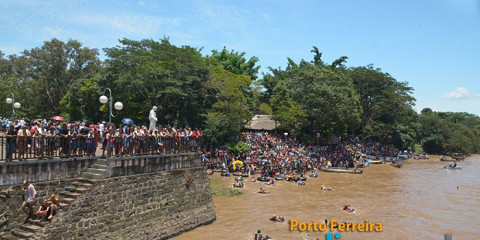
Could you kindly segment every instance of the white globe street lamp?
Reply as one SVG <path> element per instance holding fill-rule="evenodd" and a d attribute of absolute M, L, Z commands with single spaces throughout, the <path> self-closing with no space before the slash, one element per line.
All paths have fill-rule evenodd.
<path fill-rule="evenodd" d="M 9 96 L 6 100 L 6 103 L 12 105 L 12 117 L 11 119 L 13 123 L 15 112 L 15 108 L 19 109 L 21 106 L 22 105 L 18 102 L 15 102 L 14 95 L 15 94 L 11 93 L 11 99 Z"/>
<path fill-rule="evenodd" d="M 110 100 L 109 104 L 109 123 L 111 123 L 111 118 L 114 117 L 115 117 L 112 113 L 112 108 L 113 98 L 111 93 L 111 89 L 107 88 L 105 89 L 104 90 L 103 94 L 99 99 L 100 103 L 105 104 Z M 118 111 L 122 110 L 123 109 L 123 105 L 121 102 L 117 102 L 114 104 L 114 108 Z M 110 91 L 109 92 L 110 99 L 105 95 L 106 90 Z"/>
<path fill-rule="evenodd" d="M 119 111 L 123 109 L 123 104 L 121 102 L 117 102 L 114 104 L 114 108 L 118 111 Z"/>
<path fill-rule="evenodd" d="M 103 95 L 101 97 L 100 95 L 99 101 L 103 104 L 107 103 L 108 99 L 107 96 Z"/>

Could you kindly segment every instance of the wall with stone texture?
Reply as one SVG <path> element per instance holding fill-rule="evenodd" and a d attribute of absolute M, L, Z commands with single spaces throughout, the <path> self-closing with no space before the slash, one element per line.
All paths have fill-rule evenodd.
<path fill-rule="evenodd" d="M 187 168 L 200 167 L 202 166 L 201 157 L 201 153 L 182 153 L 178 154 L 154 155 L 145 155 L 126 157 L 111 158 L 106 161 L 109 168 L 109 177 L 123 176 L 146 173 L 168 170 Z"/>
<path fill-rule="evenodd" d="M 78 177 L 81 173 L 91 166 L 98 157 L 90 157 L 88 158 L 64 159 L 34 160 L 16 162 L 0 163 L 0 186 L 4 186 L 22 184 L 25 179 L 31 182 L 39 182 Z"/>
<path fill-rule="evenodd" d="M 70 205 L 68 210 L 57 215 L 47 229 L 41 230 L 47 239 L 166 239 L 204 224 L 211 223 L 216 219 L 209 184 L 209 180 L 201 167 L 195 167 L 175 170 L 171 170 L 127 176 L 108 178 L 97 182 L 86 192 Z"/>
<path fill-rule="evenodd" d="M 22 190 L 22 185 L 13 185 L 9 186 L 0 186 L 0 215 L 6 212 L 7 213 L 5 218 L 0 218 L 0 240 L 11 231 L 10 230 L 23 223 L 23 219 L 25 215 L 21 209 L 21 206 L 23 201 L 24 193 Z M 69 179 L 65 179 L 34 183 L 33 184 L 37 192 L 37 198 L 34 207 L 34 211 L 38 210 L 39 205 L 43 199 L 47 199 L 53 192 L 58 196 L 64 190 L 65 186 L 71 186 L 71 182 L 77 180 L 71 178 Z"/>

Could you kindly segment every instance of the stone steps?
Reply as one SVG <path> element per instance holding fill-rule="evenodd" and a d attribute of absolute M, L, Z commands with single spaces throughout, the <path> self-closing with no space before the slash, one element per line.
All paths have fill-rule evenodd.
<path fill-rule="evenodd" d="M 108 171 L 108 169 L 94 168 L 90 168 L 85 172 L 90 173 L 95 173 L 103 175 L 104 173 Z"/>
<path fill-rule="evenodd" d="M 80 182 L 86 185 L 90 184 L 90 186 L 96 183 L 98 181 L 95 179 L 93 179 L 80 177 L 76 179 L 76 182 Z"/>
<path fill-rule="evenodd" d="M 77 188 L 85 188 L 87 189 L 91 187 L 92 185 L 91 183 L 76 181 L 75 181 L 71 183 L 72 185 L 73 186 Z"/>
<path fill-rule="evenodd" d="M 70 191 L 70 188 L 68 191 L 60 192 L 59 194 L 61 198 L 75 198 L 75 199 L 79 196 L 83 194 L 75 192 Z"/>
<path fill-rule="evenodd" d="M 62 198 L 64 199 L 60 199 L 60 206 L 64 206 L 61 204 L 65 203 L 70 204 L 76 200 L 76 198 Z"/>
<path fill-rule="evenodd" d="M 84 193 L 85 191 L 89 191 L 88 190 L 91 185 L 87 187 L 70 187 L 68 190 L 68 191 L 76 193 Z"/>
<path fill-rule="evenodd" d="M 13 229 L 11 232 L 12 235 L 22 239 L 29 239 L 34 237 L 35 236 L 34 233 L 21 230 L 22 229 Z"/>
<path fill-rule="evenodd" d="M 100 164 L 95 164 L 91 167 L 98 169 L 108 169 L 110 168 L 106 165 Z"/>
<path fill-rule="evenodd" d="M 31 225 L 35 225 L 39 227 L 43 227 L 48 223 L 46 222 L 41 222 L 37 220 L 28 219 L 27 222 L 27 223 Z"/>
<path fill-rule="evenodd" d="M 84 193 L 90 189 L 97 181 L 96 179 L 101 178 L 101 174 L 90 172 L 83 172 L 81 178 L 77 178 L 75 181 L 71 182 L 71 186 L 65 186 L 64 191 L 59 193 L 60 207 L 60 211 L 67 211 L 68 207 L 79 197 Z M 27 222 L 17 226 L 13 228 L 7 236 L 0 237 L 0 239 L 7 239 L 11 240 L 24 239 L 46 239 L 46 236 L 39 234 L 39 230 L 43 228 L 43 227 L 50 222 L 41 222 L 37 220 L 28 219 Z M 96 166 L 94 172 L 104 172 L 109 170 L 101 166 Z"/>
<path fill-rule="evenodd" d="M 84 178 L 96 179 L 100 179 L 102 178 L 102 174 L 92 173 L 86 172 L 84 172 L 80 175 Z"/>
<path fill-rule="evenodd" d="M 23 238 L 19 238 L 15 236 L 10 233 L 11 234 L 9 234 L 6 236 L 2 236 L 1 239 L 8 240 L 18 240 Z"/>
<path fill-rule="evenodd" d="M 23 224 L 19 226 L 20 228 L 21 229 L 26 232 L 30 232 L 34 233 L 38 230 L 43 228 L 43 226 L 39 226 L 35 224 L 27 223 L 25 224 Z"/>
<path fill-rule="evenodd" d="M 95 163 L 98 164 L 103 165 L 107 165 L 107 159 L 97 159 Z"/>

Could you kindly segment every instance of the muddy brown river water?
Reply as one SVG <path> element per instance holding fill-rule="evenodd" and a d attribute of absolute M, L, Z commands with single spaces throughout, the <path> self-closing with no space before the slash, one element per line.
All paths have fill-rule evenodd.
<path fill-rule="evenodd" d="M 325 219 L 336 219 L 341 222 L 363 223 L 367 219 L 371 222 L 382 223 L 383 232 L 344 232 L 332 231 L 341 234 L 341 240 L 382 239 L 444 239 L 444 233 L 452 233 L 455 240 L 469 239 L 474 240 L 480 239 L 480 155 L 475 155 L 458 164 L 464 170 L 449 170 L 442 168 L 450 162 L 441 162 L 438 157 L 433 157 L 429 160 L 407 160 L 402 169 L 394 168 L 389 164 L 375 165 L 365 168 L 363 174 L 320 173 L 318 178 L 307 178 L 306 186 L 298 186 L 291 182 L 277 181 L 275 186 L 268 186 L 260 182 L 253 183 L 245 181 L 244 195 L 237 197 L 219 197 L 214 199 L 217 221 L 209 225 L 203 226 L 174 238 L 176 240 L 193 239 L 197 240 L 226 239 L 254 239 L 254 233 L 258 228 L 275 240 L 318 239 L 326 239 L 326 234 L 331 233 L 329 228 L 325 232 L 290 230 L 289 219 L 295 219 L 299 222 L 321 222 Z M 235 177 L 222 177 L 216 172 L 214 176 L 226 186 L 231 186 Z M 281 223 L 268 220 L 274 214 L 284 216 L 286 221 Z M 348 205 L 356 209 L 356 213 L 348 213 L 342 210 L 343 205 Z M 320 191 L 322 185 L 333 187 L 333 191 Z M 270 194 L 257 194 L 260 187 L 270 191 Z"/>

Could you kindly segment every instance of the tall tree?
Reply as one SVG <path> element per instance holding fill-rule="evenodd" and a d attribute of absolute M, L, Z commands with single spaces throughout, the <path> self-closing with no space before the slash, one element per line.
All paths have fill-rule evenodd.
<path fill-rule="evenodd" d="M 229 51 L 225 47 L 220 51 L 216 50 L 212 50 L 212 55 L 206 57 L 213 59 L 217 62 L 226 70 L 238 75 L 246 75 L 250 76 L 251 80 L 254 81 L 258 78 L 258 72 L 260 68 L 260 65 L 255 66 L 259 59 L 254 56 L 247 60 L 246 60 L 245 56 L 245 52 L 238 53 L 233 50 Z"/>
<path fill-rule="evenodd" d="M 75 40 L 70 40 L 66 43 L 57 39 L 53 39 L 50 41 L 46 41 L 43 46 L 24 51 L 21 57 L 25 62 L 24 76 L 20 76 L 24 81 L 31 92 L 30 100 L 32 115 L 48 117 L 61 114 L 60 102 L 76 81 L 81 81 L 82 78 L 90 78 L 99 72 L 100 62 L 98 58 L 98 50 L 85 47 L 79 42 Z"/>
<path fill-rule="evenodd" d="M 238 75 L 225 70 L 219 66 L 214 66 L 211 70 L 209 79 L 205 84 L 208 101 L 213 103 L 212 108 L 208 111 L 205 128 L 205 136 L 212 141 L 216 145 L 233 142 L 235 138 L 243 127 L 247 124 L 251 116 L 250 110 L 248 106 L 247 88 L 252 82 L 249 76 L 245 75 Z"/>
<path fill-rule="evenodd" d="M 352 79 L 357 92 L 360 96 L 361 111 L 361 132 L 365 137 L 374 136 L 381 136 L 393 133 L 396 125 L 401 122 L 411 109 L 415 100 L 412 95 L 413 88 L 409 87 L 406 82 L 399 82 L 387 73 L 383 73 L 380 68 L 375 69 L 372 65 L 364 67 L 350 68 L 349 74 Z"/>
<path fill-rule="evenodd" d="M 203 85 L 209 74 L 209 70 L 205 60 L 198 49 L 187 46 L 177 47 L 171 44 L 168 39 L 164 38 L 159 42 L 147 39 L 139 41 L 124 39 L 120 40 L 120 46 L 105 49 L 108 58 L 106 75 L 100 82 L 101 86 L 110 87 L 116 96 L 124 102 L 125 110 L 121 112 L 121 116 L 127 116 L 138 122 L 148 122 L 148 113 L 154 105 L 158 107 L 159 124 L 189 125 L 198 128 L 203 122 L 203 115 L 205 111 L 203 95 Z"/>

